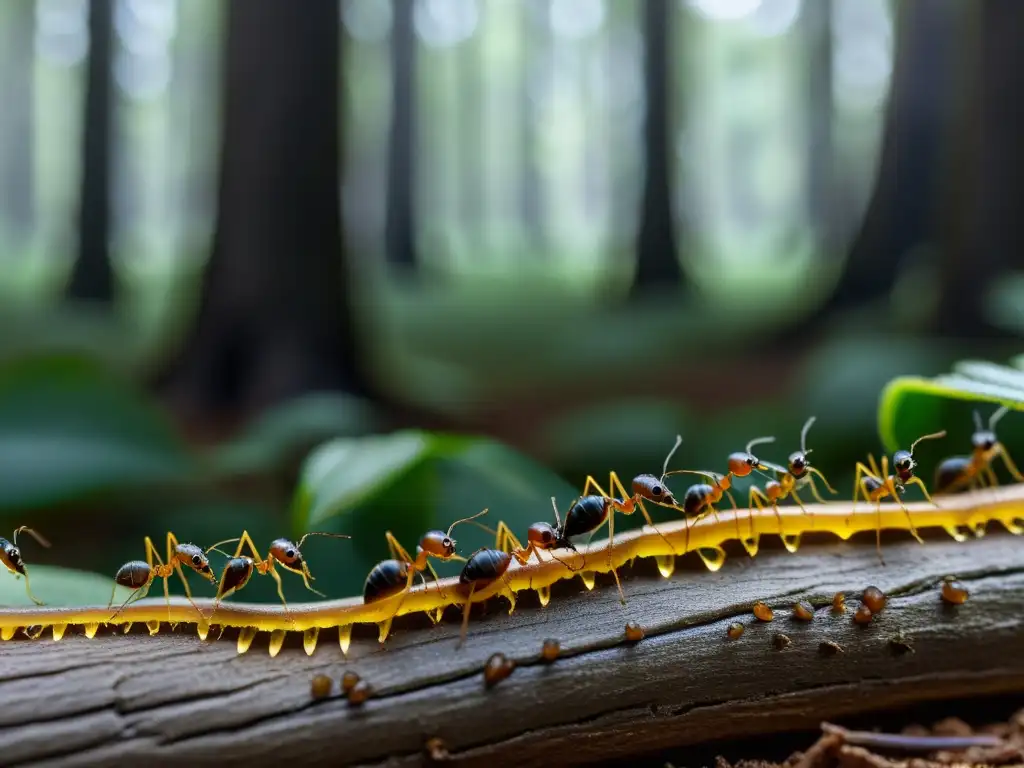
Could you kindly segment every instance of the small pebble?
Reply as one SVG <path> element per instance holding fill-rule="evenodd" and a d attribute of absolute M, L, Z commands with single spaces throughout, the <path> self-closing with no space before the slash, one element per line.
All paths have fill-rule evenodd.
<path fill-rule="evenodd" d="M 947 604 L 956 605 L 960 605 L 966 602 L 969 596 L 968 590 L 962 583 L 951 578 L 947 578 L 943 583 L 941 589 L 941 597 Z"/>
<path fill-rule="evenodd" d="M 774 616 L 772 609 L 768 607 L 764 602 L 756 601 L 753 607 L 753 615 L 759 620 L 765 622 L 769 622 L 773 620 Z"/>
<path fill-rule="evenodd" d="M 743 624 L 736 622 L 729 624 L 727 631 L 727 637 L 734 640 L 740 638 L 746 629 Z"/>
<path fill-rule="evenodd" d="M 484 671 L 484 678 L 486 687 L 491 687 L 499 683 L 510 676 L 515 668 L 515 662 L 507 658 L 504 654 L 499 652 L 492 655 L 485 664 Z"/>
<path fill-rule="evenodd" d="M 869 624 L 872 620 L 873 613 L 867 605 L 861 605 L 856 611 L 853 618 L 854 622 L 863 625 Z"/>
<path fill-rule="evenodd" d="M 824 655 L 834 655 L 838 653 L 844 653 L 844 649 L 837 643 L 828 640 L 826 641 L 822 641 L 819 645 L 819 651 Z"/>
<path fill-rule="evenodd" d="M 645 633 L 642 627 L 637 622 L 628 622 L 625 626 L 625 635 L 627 640 L 631 642 L 638 642 L 645 638 Z"/>
<path fill-rule="evenodd" d="M 360 676 L 354 672 L 350 671 L 345 671 L 341 679 L 341 690 L 344 695 L 348 695 L 351 691 L 360 681 Z"/>
<path fill-rule="evenodd" d="M 832 609 L 833 613 L 844 613 L 846 609 L 845 602 L 845 594 L 839 592 L 834 595 L 832 602 Z"/>
<path fill-rule="evenodd" d="M 317 674 L 312 678 L 311 685 L 311 694 L 314 699 L 323 699 L 330 695 L 333 685 L 333 681 L 329 676 L 322 674 Z"/>
<path fill-rule="evenodd" d="M 869 586 L 864 591 L 862 597 L 863 604 L 874 614 L 880 613 L 886 605 L 886 597 L 880 589 L 874 586 Z"/>
<path fill-rule="evenodd" d="M 372 688 L 366 681 L 360 680 L 348 693 L 348 702 L 350 706 L 360 706 L 368 700 L 372 694 Z"/>
<path fill-rule="evenodd" d="M 814 616 L 813 608 L 807 602 L 799 602 L 793 606 L 793 618 L 800 621 L 812 621 Z"/>
<path fill-rule="evenodd" d="M 440 737 L 435 737 L 427 740 L 424 749 L 427 759 L 434 762 L 440 762 L 445 760 L 450 756 L 446 744 Z"/>
<path fill-rule="evenodd" d="M 548 663 L 553 662 L 560 656 L 560 644 L 558 640 L 552 639 L 546 639 L 543 644 L 541 656 L 543 660 Z"/>
<path fill-rule="evenodd" d="M 792 643 L 791 639 L 785 634 L 778 633 L 773 636 L 773 644 L 776 650 L 782 651 Z"/>

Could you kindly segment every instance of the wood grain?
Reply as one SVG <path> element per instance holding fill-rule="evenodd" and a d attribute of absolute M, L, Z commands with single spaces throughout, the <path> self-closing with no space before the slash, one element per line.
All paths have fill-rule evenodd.
<path fill-rule="evenodd" d="M 623 607 L 606 578 L 591 593 L 577 580 L 559 585 L 547 609 L 524 597 L 511 617 L 500 600 L 474 612 L 468 643 L 458 651 L 459 615 L 454 611 L 436 628 L 413 616 L 397 619 L 393 636 L 382 650 L 370 632 L 356 634 L 347 661 L 331 638 L 321 636 L 319 651 L 309 658 L 293 636 L 275 659 L 265 653 L 266 634 L 258 637 L 250 653 L 239 656 L 230 638 L 200 642 L 189 627 L 175 633 L 116 635 L 102 630 L 92 641 L 70 631 L 63 641 L 15 639 L 0 647 L 0 764 L 46 766 L 122 765 L 126 763 L 212 765 L 235 760 L 280 762 L 298 765 L 423 765 L 425 740 L 443 738 L 454 763 L 468 766 L 543 765 L 576 765 L 720 739 L 817 726 L 823 720 L 932 699 L 1024 691 L 1024 541 L 1003 533 L 962 544 L 930 537 L 925 546 L 904 539 L 886 545 L 886 566 L 880 566 L 871 540 L 806 544 L 797 555 L 767 549 L 754 560 L 733 555 L 719 573 L 683 568 L 666 581 L 645 565 L 623 574 L 628 603 Z M 349 668 L 373 685 L 376 695 L 361 708 L 352 708 L 337 694 L 316 702 L 310 696 L 310 679 L 318 672 L 338 677 Z M 866 628 L 851 622 L 861 590 L 872 583 L 891 597 L 885 610 Z M 481 670 L 488 656 L 500 650 L 519 664 L 513 675 L 494 688 L 485 690 Z M 972 590 L 966 605 L 950 607 L 939 600 L 939 580 L 952 572 Z M 796 600 L 809 600 L 819 607 L 811 623 L 793 621 L 789 609 Z M 546 638 L 559 639 L 564 656 L 550 666 L 539 661 Z M 774 622 L 756 622 L 749 610 L 756 599 L 775 607 Z M 648 636 L 635 646 L 623 642 L 626 621 L 641 623 Z M 827 607 L 838 590 L 849 595 L 846 615 L 834 616 Z M 726 640 L 726 627 L 736 620 L 748 625 L 740 640 Z M 837 642 L 844 651 L 830 656 L 819 649 L 823 641 Z M 891 642 L 899 632 L 914 651 L 902 651 Z M 792 642 L 778 651 L 773 638 L 783 632 Z"/>

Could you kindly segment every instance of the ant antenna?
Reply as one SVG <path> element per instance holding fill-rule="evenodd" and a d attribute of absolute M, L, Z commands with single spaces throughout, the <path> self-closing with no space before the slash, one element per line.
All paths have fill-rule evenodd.
<path fill-rule="evenodd" d="M 551 497 L 552 506 L 554 511 L 556 522 L 556 528 L 560 531 L 562 527 L 562 523 L 560 517 L 559 511 L 557 506 L 556 497 Z"/>
<path fill-rule="evenodd" d="M 749 455 L 751 453 L 751 449 L 756 445 L 774 442 L 776 438 L 773 436 L 765 436 L 761 437 L 755 438 L 748 442 L 746 447 L 746 451 Z"/>
<path fill-rule="evenodd" d="M 14 530 L 12 538 L 14 546 L 17 546 L 17 538 L 19 533 L 24 531 L 30 534 L 39 544 L 45 548 L 50 548 L 50 543 L 42 536 L 32 529 L 26 526 L 22 526 Z"/>
<path fill-rule="evenodd" d="M 811 416 L 804 425 L 801 432 L 801 452 L 805 454 L 810 453 L 806 448 L 806 436 L 810 428 L 816 420 L 816 416 Z"/>
<path fill-rule="evenodd" d="M 296 544 L 296 549 L 301 549 L 302 545 L 307 538 L 315 535 L 346 539 L 351 539 L 351 535 L 325 532 L 306 532 Z"/>
<path fill-rule="evenodd" d="M 995 411 L 990 417 L 988 426 L 990 431 L 994 431 L 995 425 L 1010 409 L 1008 406 L 1003 406 Z"/>
<path fill-rule="evenodd" d="M 929 439 L 940 438 L 945 437 L 947 433 L 944 429 L 943 431 L 922 436 L 917 439 L 911 444 L 910 453 L 912 456 L 915 447 L 919 443 L 924 440 Z"/>
<path fill-rule="evenodd" d="M 222 545 L 231 543 L 239 541 L 239 537 L 229 539 L 220 541 L 209 547 L 205 550 L 206 554 L 212 551 L 216 551 L 220 553 L 225 555 L 230 558 L 231 557 L 218 548 Z"/>
<path fill-rule="evenodd" d="M 450 538 L 453 530 L 457 525 L 466 522 L 470 522 L 483 515 L 487 514 L 488 510 L 486 507 L 484 510 L 477 514 L 467 518 L 461 519 L 456 521 L 451 524 L 446 535 Z"/>
<path fill-rule="evenodd" d="M 681 435 L 677 434 L 675 443 L 673 447 L 666 457 L 663 464 L 662 483 L 666 475 L 668 474 L 667 467 L 672 457 L 681 444 L 682 440 Z"/>
<path fill-rule="evenodd" d="M 976 431 L 983 431 L 984 427 L 980 414 L 978 410 L 974 410 L 973 415 Z"/>

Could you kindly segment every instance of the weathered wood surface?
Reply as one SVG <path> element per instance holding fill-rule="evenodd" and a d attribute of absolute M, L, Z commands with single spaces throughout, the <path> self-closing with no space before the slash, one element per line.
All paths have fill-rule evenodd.
<path fill-rule="evenodd" d="M 443 738 L 455 763 L 471 766 L 574 764 L 780 730 L 817 727 L 818 722 L 879 708 L 943 698 L 1024 691 L 1024 540 L 996 532 L 963 544 L 929 536 L 926 546 L 902 539 L 886 544 L 886 566 L 880 566 L 871 539 L 805 545 L 798 554 L 766 550 L 754 560 L 734 555 L 718 573 L 682 566 L 668 581 L 641 564 L 623 580 L 629 604 L 623 607 L 606 579 L 591 593 L 577 580 L 565 583 L 545 609 L 525 597 L 510 617 L 498 601 L 485 613 L 475 611 L 467 644 L 457 651 L 458 615 L 433 628 L 411 616 L 398 621 L 383 651 L 372 633 L 356 633 L 348 660 L 325 636 L 311 658 L 293 637 L 276 659 L 265 653 L 265 634 L 241 657 L 229 639 L 201 642 L 190 629 L 157 635 L 68 635 L 62 641 L 15 639 L 0 647 L 0 764 L 11 767 L 149 764 L 223 765 L 225 761 L 283 761 L 291 765 L 421 765 L 427 738 Z M 337 677 L 350 668 L 373 685 L 377 696 L 357 710 L 336 695 L 317 702 L 310 697 L 310 678 L 319 671 Z M 872 583 L 891 596 L 887 609 L 865 628 L 851 622 L 859 593 Z M 792 621 L 788 608 L 800 598 L 824 607 L 838 590 L 848 593 L 848 611 L 840 617 L 821 606 L 810 624 Z M 480 673 L 486 659 L 498 650 L 519 662 L 514 675 L 486 691 Z M 953 572 L 972 590 L 968 603 L 954 608 L 939 601 L 939 581 Z M 552 665 L 539 664 L 540 645 L 548 637 L 560 640 L 565 655 Z M 748 612 L 758 598 L 776 609 L 775 622 L 758 624 Z M 640 622 L 648 637 L 632 647 L 622 641 L 626 621 Z M 741 640 L 726 640 L 726 626 L 736 620 L 748 625 Z M 889 643 L 900 631 L 915 651 L 901 653 Z M 826 639 L 840 644 L 845 652 L 828 657 L 818 647 Z M 777 651 L 772 638 L 782 632 L 793 642 Z"/>

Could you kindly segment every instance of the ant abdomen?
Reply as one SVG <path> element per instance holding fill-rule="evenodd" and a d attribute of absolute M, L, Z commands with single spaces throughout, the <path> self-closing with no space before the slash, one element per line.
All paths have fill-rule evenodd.
<path fill-rule="evenodd" d="M 596 495 L 588 495 L 580 498 L 572 506 L 566 516 L 563 529 L 563 536 L 568 539 L 594 530 L 604 522 L 609 512 L 609 503 L 606 498 Z"/>
<path fill-rule="evenodd" d="M 971 457 L 955 456 L 943 460 L 937 467 L 935 473 L 934 488 L 935 492 L 947 492 L 953 490 L 963 490 L 967 485 L 961 482 L 967 476 L 972 463 Z M 958 484 L 964 487 L 957 488 Z"/>
<path fill-rule="evenodd" d="M 233 557 L 226 562 L 218 593 L 221 598 L 233 590 L 240 590 L 247 584 L 253 573 L 254 563 L 252 559 L 247 557 Z"/>
<path fill-rule="evenodd" d="M 700 514 L 704 510 L 708 503 L 710 497 L 714 491 L 714 487 L 707 484 L 697 484 L 688 488 L 684 497 L 683 505 L 684 513 L 688 516 L 695 516 Z"/>
<path fill-rule="evenodd" d="M 364 603 L 368 604 L 394 596 L 405 588 L 408 578 L 408 565 L 397 560 L 389 559 L 377 564 L 368 575 L 364 585 Z"/>
<path fill-rule="evenodd" d="M 115 576 L 115 580 L 117 584 L 134 590 L 138 589 L 145 585 L 150 579 L 152 575 L 152 568 L 144 561 L 137 560 L 128 562 L 120 567 Z"/>
<path fill-rule="evenodd" d="M 505 574 L 513 558 L 509 553 L 498 550 L 485 548 L 479 550 L 468 559 L 459 577 L 460 585 L 480 585 L 492 582 Z"/>

